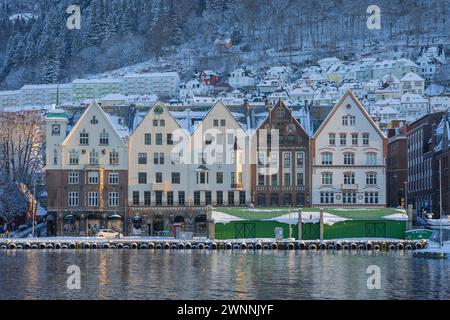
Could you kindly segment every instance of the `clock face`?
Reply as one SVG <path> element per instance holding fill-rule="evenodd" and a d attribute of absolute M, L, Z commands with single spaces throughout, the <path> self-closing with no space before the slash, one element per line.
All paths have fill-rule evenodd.
<path fill-rule="evenodd" d="M 55 124 L 53 125 L 52 126 L 52 134 L 59 134 L 60 132 L 60 125 L 56 124 Z"/>
<path fill-rule="evenodd" d="M 295 125 L 293 124 L 288 124 L 286 128 L 287 132 L 291 134 L 295 132 Z"/>

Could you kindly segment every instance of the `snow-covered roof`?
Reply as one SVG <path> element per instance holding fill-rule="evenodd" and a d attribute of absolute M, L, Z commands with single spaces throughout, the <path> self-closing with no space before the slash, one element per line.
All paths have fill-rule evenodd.
<path fill-rule="evenodd" d="M 428 100 L 418 94 L 408 93 L 406 93 L 401 96 L 401 103 L 424 103 L 428 102 Z"/>
<path fill-rule="evenodd" d="M 424 81 L 424 79 L 420 76 L 415 73 L 411 72 L 409 72 L 400 80 L 403 81 Z"/>

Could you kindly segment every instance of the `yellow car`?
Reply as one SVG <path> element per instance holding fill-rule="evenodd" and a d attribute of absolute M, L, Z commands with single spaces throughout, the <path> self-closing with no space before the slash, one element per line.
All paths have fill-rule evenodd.
<path fill-rule="evenodd" d="M 117 238 L 123 238 L 123 234 L 120 233 L 110 229 L 101 229 L 96 235 L 96 237 L 101 238 L 108 238 L 112 239 Z"/>

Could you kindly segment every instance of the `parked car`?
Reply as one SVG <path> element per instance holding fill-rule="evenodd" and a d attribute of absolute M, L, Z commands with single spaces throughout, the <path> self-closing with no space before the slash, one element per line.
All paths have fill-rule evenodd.
<path fill-rule="evenodd" d="M 28 225 L 20 225 L 17 230 L 19 231 L 17 232 L 21 232 L 26 230 L 30 228 Z"/>
<path fill-rule="evenodd" d="M 120 233 L 110 229 L 102 229 L 94 236 L 101 238 L 123 238 L 123 234 Z"/>

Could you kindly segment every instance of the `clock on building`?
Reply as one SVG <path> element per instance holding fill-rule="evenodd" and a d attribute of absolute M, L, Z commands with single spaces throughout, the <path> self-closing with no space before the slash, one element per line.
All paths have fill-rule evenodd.
<path fill-rule="evenodd" d="M 52 135 L 59 135 L 60 133 L 60 125 L 58 124 L 53 124 L 52 127 Z"/>

